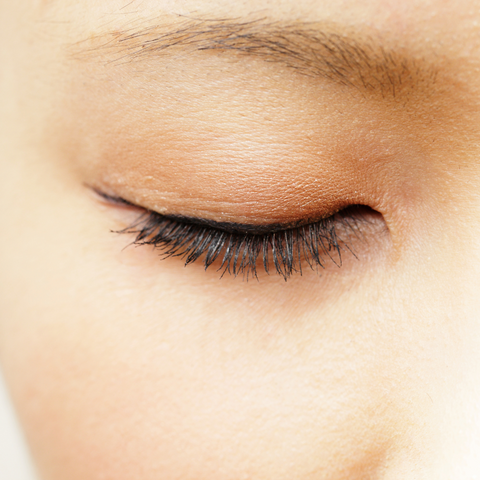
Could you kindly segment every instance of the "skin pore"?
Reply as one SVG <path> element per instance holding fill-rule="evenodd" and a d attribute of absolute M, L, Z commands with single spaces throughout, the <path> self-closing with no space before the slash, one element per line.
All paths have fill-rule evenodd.
<path fill-rule="evenodd" d="M 44 480 L 126 479 L 217 480 L 476 479 L 480 472 L 480 299 L 480 161 L 480 10 L 476 1 L 284 0 L 274 1 L 66 0 L 0 1 L 0 362 L 40 476 Z M 304 268 L 287 278 L 258 268 L 258 279 L 220 273 L 218 261 L 206 270 L 201 259 L 185 267 L 185 258 L 163 258 L 152 245 L 129 246 L 136 234 L 112 234 L 130 227 L 142 213 L 151 212 L 181 223 L 183 219 L 267 228 L 280 224 L 313 224 L 355 205 L 365 206 L 362 215 L 352 213 L 353 230 L 334 224 L 342 249 L 340 267 L 324 253 L 322 267 Z"/>

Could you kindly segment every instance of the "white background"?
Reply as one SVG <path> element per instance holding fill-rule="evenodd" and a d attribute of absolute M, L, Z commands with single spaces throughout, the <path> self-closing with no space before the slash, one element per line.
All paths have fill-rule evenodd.
<path fill-rule="evenodd" d="M 38 480 L 34 474 L 31 462 L 11 404 L 0 372 L 0 480 Z"/>

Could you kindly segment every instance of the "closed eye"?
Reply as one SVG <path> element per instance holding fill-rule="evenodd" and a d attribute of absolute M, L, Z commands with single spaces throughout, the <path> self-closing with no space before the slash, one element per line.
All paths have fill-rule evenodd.
<path fill-rule="evenodd" d="M 205 269 L 216 267 L 222 277 L 226 274 L 246 278 L 256 278 L 259 270 L 280 275 L 286 280 L 295 274 L 301 275 L 304 268 L 316 270 L 324 268 L 329 261 L 341 267 L 342 257 L 347 252 L 355 256 L 352 245 L 352 239 L 362 238 L 361 224 L 368 221 L 368 208 L 357 205 L 351 206 L 328 217 L 310 223 L 255 225 L 240 224 L 229 222 L 216 222 L 206 219 L 164 215 L 137 206 L 119 197 L 114 197 L 98 192 L 108 202 L 142 209 L 137 220 L 117 233 L 134 235 L 133 245 L 149 245 L 158 250 L 162 258 L 178 257 L 184 260 L 185 266 L 197 262 L 202 262 Z"/>

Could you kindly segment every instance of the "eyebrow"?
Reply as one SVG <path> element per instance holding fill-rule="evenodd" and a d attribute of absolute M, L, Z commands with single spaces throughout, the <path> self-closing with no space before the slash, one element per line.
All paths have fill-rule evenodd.
<path fill-rule="evenodd" d="M 400 48 L 393 49 L 386 45 L 383 39 L 368 35 L 342 31 L 338 26 L 309 22 L 287 24 L 263 19 L 241 22 L 234 19 L 209 20 L 183 18 L 176 22 L 167 24 L 159 22 L 153 25 L 114 30 L 89 38 L 95 44 L 81 53 L 86 55 L 104 53 L 108 55 L 107 63 L 113 64 L 143 61 L 169 54 L 184 54 L 209 51 L 219 54 L 227 53 L 259 58 L 270 63 L 282 64 L 302 75 L 315 78 L 321 77 L 338 84 L 372 93 L 380 93 L 383 98 L 404 97 L 415 91 L 433 87 L 436 77 L 436 70 L 423 59 L 417 60 L 414 55 Z"/>

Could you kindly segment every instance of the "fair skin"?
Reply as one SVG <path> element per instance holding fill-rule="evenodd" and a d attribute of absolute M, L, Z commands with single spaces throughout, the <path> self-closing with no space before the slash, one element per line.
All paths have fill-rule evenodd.
<path fill-rule="evenodd" d="M 0 362 L 41 478 L 47 480 L 175 480 L 409 479 L 468 480 L 480 475 L 480 195 L 480 4 L 474 0 L 449 1 L 315 0 L 242 1 L 106 0 L 3 0 L 0 4 Z M 314 272 L 306 266 L 286 279 L 258 263 L 258 279 L 218 273 L 218 261 L 205 270 L 201 259 L 185 267 L 181 258 L 159 259 L 159 251 L 148 246 L 128 247 L 136 235 L 111 233 L 129 226 L 143 208 L 174 218 L 179 216 L 254 226 L 317 222 L 353 204 L 369 207 L 352 213 L 358 224 L 351 239 L 337 224 L 343 248 L 341 268 L 328 259 Z"/>

